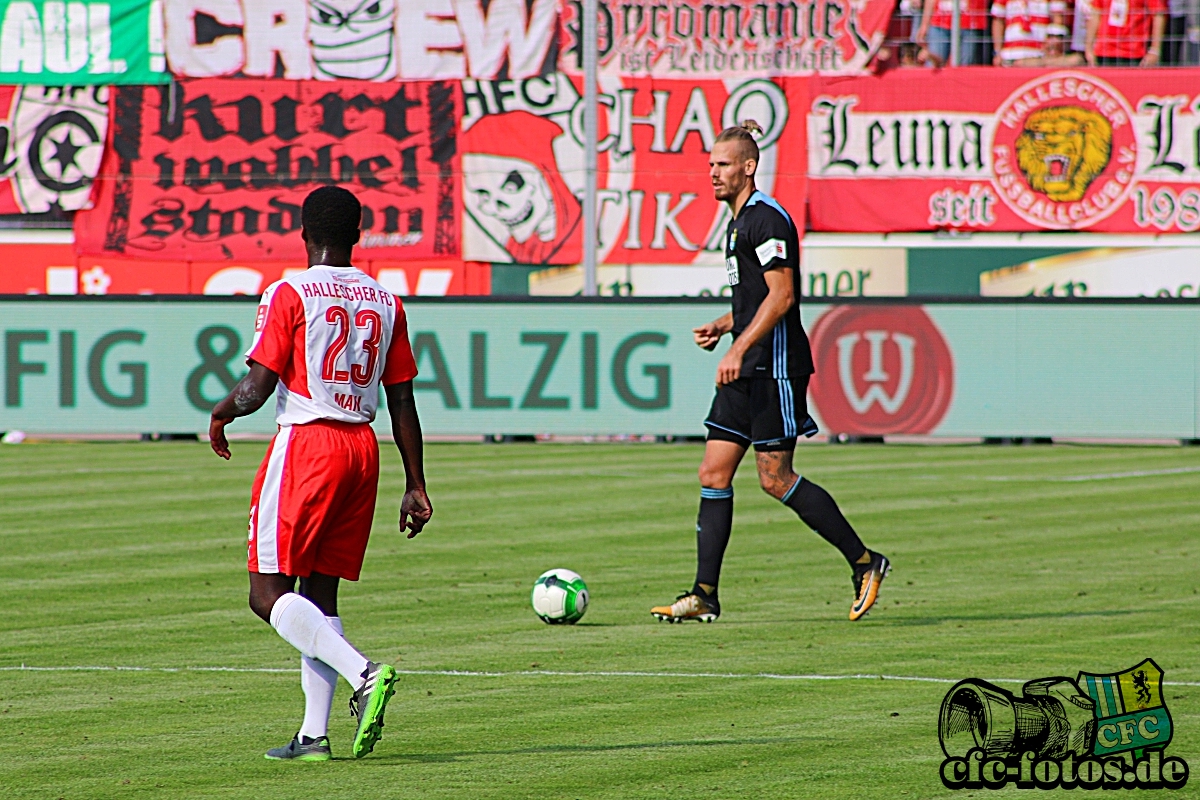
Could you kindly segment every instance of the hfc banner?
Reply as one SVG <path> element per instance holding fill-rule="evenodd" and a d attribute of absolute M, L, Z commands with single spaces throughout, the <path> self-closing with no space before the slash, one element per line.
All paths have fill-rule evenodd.
<path fill-rule="evenodd" d="M 666 81 L 609 77 L 601 80 L 598 151 L 599 259 L 608 264 L 723 264 L 722 237 L 729 218 L 728 206 L 715 200 L 708 172 L 708 154 L 720 130 L 752 117 L 762 126 L 757 185 L 788 209 L 803 232 L 804 194 L 804 126 L 796 110 L 806 107 L 805 81 L 783 83 L 759 78 L 700 81 Z M 463 257 L 469 261 L 555 265 L 578 264 L 582 256 L 581 200 L 584 188 L 582 110 L 578 83 L 563 72 L 516 81 L 462 81 Z"/>
<path fill-rule="evenodd" d="M 107 128 L 109 88 L 103 87 L 63 87 L 9 86 L 0 88 L 0 109 L 6 114 L 0 121 L 0 214 L 41 213 L 56 209 L 72 211 L 88 205 L 93 180 L 100 166 Z"/>
<path fill-rule="evenodd" d="M 721 79 L 732 74 L 743 77 L 817 74 L 840 75 L 863 73 L 883 41 L 896 0 L 814 0 L 808 3 L 768 3 L 740 0 L 720 4 L 698 0 L 635 0 L 623 2 L 599 2 L 600 17 L 598 46 L 602 75 Z M 581 74 L 581 3 L 573 2 L 565 5 L 563 16 L 564 46 L 560 64 L 573 74 Z"/>
<path fill-rule="evenodd" d="M 893 71 L 882 76 L 832 80 L 813 78 L 808 112 L 810 221 L 814 230 L 887 232 L 950 229 L 988 231 L 1087 230 L 1099 232 L 1191 232 L 1200 229 L 1200 100 L 1193 77 L 1172 70 L 1004 70 Z"/>
<path fill-rule="evenodd" d="M 305 254 L 298 234 L 303 197 L 320 185 L 340 185 L 354 191 L 363 204 L 363 233 L 358 250 L 364 259 L 460 258 L 457 129 L 459 90 L 454 82 L 409 83 L 244 81 L 206 80 L 158 88 L 124 87 L 114 92 L 112 141 L 99 176 L 94 208 L 75 217 L 76 249 L 84 255 L 148 255 L 167 260 L 301 260 Z"/>
<path fill-rule="evenodd" d="M 47 86 L 65 86 L 162 83 L 169 80 L 164 54 L 162 0 L 111 0 L 107 2 L 88 2 L 53 0 L 0 0 L 0 82 L 7 84 L 29 84 Z"/>

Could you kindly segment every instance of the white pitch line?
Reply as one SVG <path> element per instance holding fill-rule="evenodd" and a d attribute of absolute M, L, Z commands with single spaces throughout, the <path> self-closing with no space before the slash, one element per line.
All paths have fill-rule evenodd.
<path fill-rule="evenodd" d="M 1085 482 L 1181 474 L 1200 473 L 1200 466 L 1135 471 L 1071 476 L 985 476 L 983 480 L 1005 482 Z"/>
<path fill-rule="evenodd" d="M 838 675 L 759 673 L 701 673 L 634 671 L 565 671 L 543 670 L 499 671 L 464 670 L 419 670 L 397 669 L 397 674 L 417 676 L 480 677 L 597 677 L 742 680 L 754 679 L 796 681 L 887 680 L 893 681 L 956 684 L 960 679 L 923 676 L 908 676 L 881 674 L 852 674 Z M 296 674 L 298 669 L 274 668 L 202 667 L 70 666 L 33 666 L 23 665 L 0 667 L 0 672 L 49 672 L 72 671 L 172 673 L 193 672 L 216 673 L 253 673 Z M 1025 680 L 1008 678 L 986 678 L 989 683 L 1024 684 Z M 1200 687 L 1200 682 L 1179 682 L 1163 681 L 1164 686 Z"/>

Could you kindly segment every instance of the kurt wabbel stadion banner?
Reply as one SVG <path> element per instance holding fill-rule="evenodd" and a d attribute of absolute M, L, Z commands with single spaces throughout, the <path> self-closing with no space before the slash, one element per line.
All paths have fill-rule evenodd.
<path fill-rule="evenodd" d="M 817 372 L 810 387 L 810 407 L 824 434 L 930 434 L 948 436 L 1074 436 L 1200 439 L 1200 319 L 1192 305 L 1032 301 L 1002 304 L 805 304 L 801 310 L 812 340 Z M 608 299 L 602 302 L 408 302 L 409 334 L 420 372 L 414 384 L 424 430 L 436 434 L 702 434 L 720 352 L 708 353 L 693 345 L 691 329 L 729 307 L 720 301 L 634 302 Z M 0 410 L 0 429 L 35 432 L 204 432 L 212 406 L 245 372 L 243 353 L 253 333 L 254 301 L 103 300 L 87 302 L 0 299 L 4 398 Z M 235 432 L 273 433 L 273 404 L 234 426 Z M 382 414 L 375 427 L 385 433 L 388 415 Z"/>
<path fill-rule="evenodd" d="M 961 70 L 897 70 L 880 78 L 812 79 L 808 116 L 809 206 L 811 228 L 824 231 L 909 231 L 951 228 L 984 231 L 1084 230 L 1099 232 L 1192 232 L 1200 229 L 1200 112 L 1196 70 Z"/>
<path fill-rule="evenodd" d="M 364 205 L 363 236 L 358 249 L 367 258 L 459 258 L 460 181 L 457 136 L 459 90 L 456 82 L 385 83 L 200 80 L 164 87 L 122 87 L 114 91 L 112 142 L 97 182 L 94 209 L 76 217 L 76 249 L 91 255 L 153 256 L 165 260 L 302 260 L 304 255 L 299 233 L 302 198 L 319 185 L 338 184 L 354 190 Z"/>

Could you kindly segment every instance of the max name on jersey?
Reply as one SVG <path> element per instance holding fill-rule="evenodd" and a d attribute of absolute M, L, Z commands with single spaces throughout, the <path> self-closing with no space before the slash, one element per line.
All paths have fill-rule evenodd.
<path fill-rule="evenodd" d="M 391 307 L 394 303 L 392 295 L 385 291 L 377 291 L 371 286 L 345 286 L 337 284 L 321 282 L 322 283 L 301 283 L 300 287 L 305 298 L 325 297 L 330 298 L 372 302 Z"/>
<path fill-rule="evenodd" d="M 361 411 L 361 396 L 350 394 L 335 393 L 334 396 L 335 403 L 345 410 L 354 411 Z"/>

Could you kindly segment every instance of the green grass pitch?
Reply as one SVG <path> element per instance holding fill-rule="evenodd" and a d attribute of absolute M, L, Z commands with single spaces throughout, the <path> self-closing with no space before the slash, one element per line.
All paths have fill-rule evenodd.
<path fill-rule="evenodd" d="M 203 444 L 58 444 L 0 447 L 0 795 L 6 798 L 613 798 L 915 798 L 984 795 L 941 788 L 936 718 L 947 684 L 884 679 L 778 680 L 758 674 L 1025 678 L 1120 670 L 1153 656 L 1173 682 L 1200 682 L 1199 449 L 1146 447 L 812 446 L 798 450 L 799 471 L 831 490 L 870 545 L 888 554 L 896 565 L 875 611 L 861 623 L 849 624 L 850 574 L 834 550 L 758 489 L 749 460 L 736 482 L 737 513 L 722 586 L 723 617 L 713 625 L 655 623 L 647 610 L 691 585 L 698 445 L 431 445 L 426 452 L 435 522 L 412 542 L 394 530 L 402 477 L 395 450 L 384 448 L 381 500 L 362 581 L 344 586 L 341 609 L 349 637 L 369 655 L 417 673 L 403 676 L 376 753 L 359 762 L 348 758 L 353 726 L 341 684 L 330 729 L 336 761 L 318 765 L 267 762 L 263 750 L 286 742 L 299 726 L 303 707 L 295 652 L 246 608 L 245 539 L 248 487 L 265 445 L 235 442 L 233 462 L 220 462 Z M 593 605 L 576 627 L 545 626 L 530 611 L 528 593 L 537 574 L 559 565 L 583 574 Z M 1200 686 L 1175 685 L 1163 691 L 1176 726 L 1172 752 L 1200 768 Z M 20 671 L 21 664 L 43 667 L 140 667 L 143 671 Z M 200 672 L 191 666 L 280 671 Z M 1043 796 L 1009 787 L 1001 795 Z M 432 674 L 457 670 L 500 674 Z"/>

